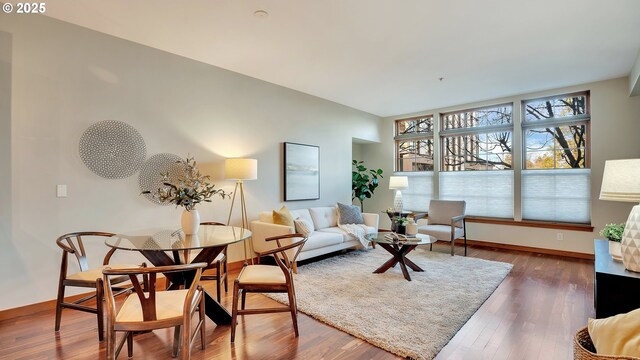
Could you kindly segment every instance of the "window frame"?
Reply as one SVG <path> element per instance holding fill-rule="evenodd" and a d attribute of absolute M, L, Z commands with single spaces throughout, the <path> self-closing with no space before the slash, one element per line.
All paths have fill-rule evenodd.
<path fill-rule="evenodd" d="M 438 145 L 440 150 L 439 159 L 440 161 L 439 172 L 474 171 L 489 171 L 510 170 L 514 170 L 514 157 L 513 138 L 515 130 L 514 120 L 513 116 L 515 102 L 505 102 L 496 104 L 478 107 L 474 107 L 458 110 L 439 113 L 439 122 L 440 130 L 438 133 Z M 465 170 L 445 170 L 446 147 L 443 140 L 448 137 L 462 137 L 470 135 L 486 135 L 506 131 L 511 131 L 511 156 L 512 160 L 511 167 L 503 169 Z M 473 128 L 469 127 L 465 128 L 451 129 L 445 129 L 445 119 L 447 115 L 472 112 L 477 111 L 502 107 L 511 107 L 511 122 L 508 124 L 504 124 L 481 126 Z"/>
<path fill-rule="evenodd" d="M 591 107 L 591 99 L 590 90 L 581 91 L 535 98 L 521 99 L 521 135 L 522 139 L 521 144 L 521 170 L 525 171 L 534 170 L 569 170 L 577 168 L 565 168 L 555 167 L 555 156 L 554 159 L 554 168 L 527 168 L 527 148 L 526 131 L 532 129 L 578 125 L 585 125 L 584 167 L 578 169 L 591 169 Z M 552 99 L 572 97 L 581 95 L 585 96 L 585 114 L 578 115 L 559 118 L 554 118 L 535 121 L 526 121 L 526 106 L 528 102 L 539 101 L 544 101 Z"/>
<path fill-rule="evenodd" d="M 401 142 L 414 141 L 426 141 L 431 140 L 433 144 L 432 156 L 434 161 L 433 166 L 435 170 L 435 150 L 438 145 L 435 138 L 435 116 L 431 114 L 416 116 L 408 118 L 398 119 L 394 120 L 394 172 L 409 172 L 413 173 L 422 172 L 431 172 L 434 170 L 413 170 L 403 169 L 400 165 L 401 160 L 399 156 L 400 152 L 399 149 L 399 145 Z M 432 131 L 418 133 L 417 131 L 409 134 L 399 134 L 398 126 L 400 122 L 415 120 L 419 120 L 420 119 L 431 119 Z"/>

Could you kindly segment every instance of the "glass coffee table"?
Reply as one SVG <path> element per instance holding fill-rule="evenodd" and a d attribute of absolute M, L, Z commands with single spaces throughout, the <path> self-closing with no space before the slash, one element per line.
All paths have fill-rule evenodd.
<path fill-rule="evenodd" d="M 367 234 L 365 237 L 369 242 L 376 243 L 389 252 L 393 257 L 373 272 L 374 273 L 383 273 L 397 264 L 399 264 L 402 272 L 406 280 L 411 281 L 407 266 L 417 272 L 421 272 L 425 271 L 405 256 L 418 246 L 435 243 L 438 240 L 432 236 L 422 234 L 418 234 L 412 239 L 403 240 L 389 239 L 387 235 L 394 234 L 389 232 Z"/>

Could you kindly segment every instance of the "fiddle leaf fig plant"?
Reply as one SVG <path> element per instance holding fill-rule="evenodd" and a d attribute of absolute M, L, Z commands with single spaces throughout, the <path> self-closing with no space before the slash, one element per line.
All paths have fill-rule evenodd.
<path fill-rule="evenodd" d="M 352 200 L 358 199 L 360 203 L 361 211 L 363 211 L 363 201 L 367 198 L 371 198 L 379 184 L 379 178 L 382 178 L 383 170 L 381 169 L 369 169 L 363 165 L 364 161 L 352 160 Z"/>

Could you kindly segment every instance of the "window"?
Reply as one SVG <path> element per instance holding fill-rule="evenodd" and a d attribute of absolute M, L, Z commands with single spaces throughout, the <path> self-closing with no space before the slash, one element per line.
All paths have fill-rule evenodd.
<path fill-rule="evenodd" d="M 522 218 L 529 220 L 544 220 L 564 222 L 590 223 L 590 183 L 589 128 L 590 117 L 589 104 L 589 92 L 585 93 L 571 94 L 523 101 L 523 140 L 524 146 L 522 180 Z"/>
<path fill-rule="evenodd" d="M 442 147 L 440 177 L 440 199 L 449 200 L 465 200 L 467 204 L 467 214 L 481 216 L 513 218 L 513 181 L 512 160 L 512 139 L 513 135 L 512 104 L 494 106 L 441 114 L 442 129 L 440 136 Z"/>
<path fill-rule="evenodd" d="M 429 171 L 433 170 L 434 163 L 433 116 L 425 116 L 414 118 L 397 120 L 395 123 L 396 163 L 396 170 L 402 172 Z"/>

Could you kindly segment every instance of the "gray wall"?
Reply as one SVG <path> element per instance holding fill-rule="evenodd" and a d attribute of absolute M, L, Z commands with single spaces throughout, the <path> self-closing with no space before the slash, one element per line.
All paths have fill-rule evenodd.
<path fill-rule="evenodd" d="M 93 123 L 107 119 L 123 121 L 135 127 L 145 139 L 149 156 L 162 152 L 194 156 L 219 187 L 232 191 L 234 183 L 223 179 L 222 166 L 226 157 L 252 157 L 258 159 L 259 180 L 245 182 L 249 218 L 256 218 L 258 212 L 279 207 L 282 200 L 281 142 L 288 141 L 318 145 L 321 152 L 321 200 L 287 203 L 290 208 L 331 205 L 338 201 L 349 202 L 352 137 L 379 142 L 379 117 L 308 95 L 208 65 L 41 16 L 11 16 L 0 13 L 0 30 L 12 35 L 11 148 L 11 163 L 2 157 L 1 170 L 11 169 L 11 235 L 0 256 L 2 275 L 0 287 L 12 289 L 12 297 L 0 296 L 0 310 L 54 298 L 61 252 L 53 241 L 62 233 L 81 230 L 100 230 L 116 232 L 146 231 L 152 228 L 179 226 L 180 209 L 155 206 L 140 195 L 136 176 L 121 180 L 106 180 L 95 175 L 84 166 L 78 154 L 78 141 L 84 130 Z M 199 208 L 203 219 L 225 221 L 231 201 L 218 199 Z M 90 246 L 93 264 L 99 264 L 107 249 L 100 242 Z M 113 261 L 140 261 L 139 255 L 121 251 Z M 55 198 L 56 183 L 68 185 L 68 198 Z M 231 262 L 242 258 L 240 244 L 230 249 Z M 6 88 L 6 72 L 0 72 L 0 85 Z M 3 128 L 8 126 L 5 110 L 0 113 Z M 2 146 L 8 147 L 4 130 Z M 239 222 L 239 209 L 232 221 Z M 19 264 L 17 269 L 6 264 Z"/>
<path fill-rule="evenodd" d="M 12 53 L 11 34 L 6 32 L 0 31 L 0 245 L 2 249 L 0 253 L 16 254 L 10 237 L 11 233 L 11 135 L 11 63 Z M 0 260 L 8 266 L 18 271 L 23 270 L 23 265 L 18 263 L 15 258 L 7 257 L 0 255 Z M 8 274 L 3 271 L 2 274 Z"/>

